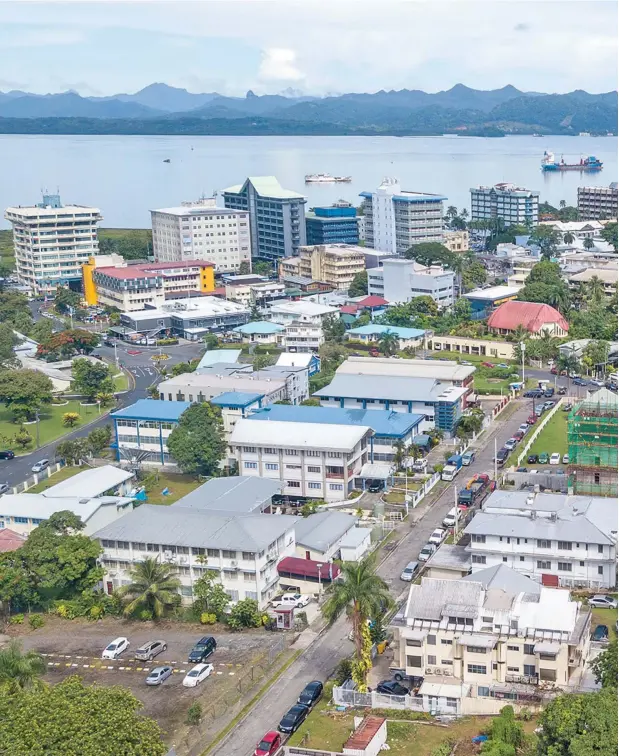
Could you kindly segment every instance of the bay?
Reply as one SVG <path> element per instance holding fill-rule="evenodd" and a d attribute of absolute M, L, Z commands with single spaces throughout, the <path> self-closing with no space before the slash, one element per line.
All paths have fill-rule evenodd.
<path fill-rule="evenodd" d="M 470 187 L 506 182 L 541 191 L 541 198 L 556 206 L 562 200 L 575 205 L 578 185 L 606 185 L 617 180 L 617 140 L 609 137 L 542 137 L 525 136 L 498 138 L 440 137 L 359 137 L 87 136 L 0 135 L 0 208 L 38 203 L 42 190 L 59 191 L 63 202 L 96 206 L 102 210 L 104 227 L 150 227 L 150 209 L 173 206 L 242 182 L 249 176 L 276 175 L 283 187 L 305 194 L 309 206 L 328 204 L 341 198 L 359 205 L 359 192 L 374 190 L 385 176 L 398 177 L 403 189 L 443 194 L 447 205 L 470 208 Z M 545 148 L 570 162 L 577 162 L 581 156 L 595 155 L 604 162 L 604 169 L 597 173 L 564 172 L 555 174 L 541 173 L 540 162 Z M 304 176 L 310 172 L 352 176 L 350 184 L 305 185 Z"/>

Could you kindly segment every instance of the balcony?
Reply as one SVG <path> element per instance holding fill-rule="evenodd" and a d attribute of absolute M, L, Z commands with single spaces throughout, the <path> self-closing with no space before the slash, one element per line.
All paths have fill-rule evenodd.
<path fill-rule="evenodd" d="M 530 676 L 506 674 L 505 679 L 506 682 L 522 684 L 533 685 L 539 685 L 539 675 Z"/>

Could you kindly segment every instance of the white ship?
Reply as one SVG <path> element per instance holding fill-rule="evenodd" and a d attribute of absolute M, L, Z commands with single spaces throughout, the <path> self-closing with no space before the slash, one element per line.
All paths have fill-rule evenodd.
<path fill-rule="evenodd" d="M 343 177 L 345 176 L 333 176 L 329 174 L 322 173 L 318 174 L 309 174 L 305 176 L 305 183 L 346 183 L 351 182 L 352 178 L 351 176 Z"/>

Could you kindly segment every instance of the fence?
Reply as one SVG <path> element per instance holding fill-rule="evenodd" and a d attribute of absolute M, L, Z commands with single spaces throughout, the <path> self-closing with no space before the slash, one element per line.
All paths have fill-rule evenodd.
<path fill-rule="evenodd" d="M 521 462 L 526 456 L 529 450 L 539 435 L 551 419 L 561 407 L 564 402 L 564 398 L 562 396 L 552 409 L 549 411 L 544 419 L 539 424 L 533 433 L 529 437 L 527 442 L 517 459 L 517 465 L 520 466 Z"/>
<path fill-rule="evenodd" d="M 35 486 L 42 481 L 50 477 L 65 466 L 65 461 L 50 464 L 49 467 L 40 473 L 35 474 L 12 488 L 12 493 L 17 494 L 22 493 Z"/>
<path fill-rule="evenodd" d="M 384 708 L 391 709 L 407 709 L 419 711 L 423 711 L 423 699 L 420 697 L 416 697 L 408 695 L 402 696 L 398 696 L 382 694 L 375 691 L 364 693 L 342 687 L 333 687 L 333 700 L 336 705 L 351 707 Z"/>
<path fill-rule="evenodd" d="M 526 473 L 522 472 L 506 472 L 503 477 L 503 482 L 513 482 L 516 489 L 519 489 L 525 486 L 538 485 L 541 489 L 554 491 L 564 493 L 568 492 L 569 479 L 567 475 L 560 475 L 549 472 Z"/>

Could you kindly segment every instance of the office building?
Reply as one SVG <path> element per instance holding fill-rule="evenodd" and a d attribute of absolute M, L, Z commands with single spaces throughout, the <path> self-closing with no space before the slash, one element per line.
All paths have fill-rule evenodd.
<path fill-rule="evenodd" d="M 346 537 L 357 529 L 357 517 L 346 513 L 333 511 L 323 511 L 299 519 L 295 525 L 296 556 L 305 559 L 327 564 L 340 559 L 340 547 Z M 362 532 L 367 535 L 368 528 L 361 528 Z"/>
<path fill-rule="evenodd" d="M 443 242 L 443 201 L 448 198 L 442 196 L 402 190 L 398 179 L 386 177 L 375 192 L 363 192 L 359 195 L 364 198 L 362 207 L 365 221 L 365 234 L 366 246 L 376 249 L 400 255 L 415 244 L 423 242 Z"/>
<path fill-rule="evenodd" d="M 512 360 L 514 357 L 514 342 L 509 342 L 447 335 L 443 336 L 433 335 L 426 338 L 426 349 L 437 351 L 457 352 L 464 356 L 468 355 L 483 356 L 503 360 Z"/>
<path fill-rule="evenodd" d="M 381 297 L 391 303 L 405 303 L 418 296 L 431 296 L 440 308 L 446 308 L 452 306 L 455 300 L 455 275 L 451 270 L 446 270 L 439 266 L 427 266 L 421 265 L 413 260 L 392 258 L 383 260 L 382 266 L 368 270 L 368 294 Z"/>
<path fill-rule="evenodd" d="M 365 250 L 361 247 L 342 244 L 326 244 L 310 247 L 303 247 L 299 250 L 298 265 L 298 275 L 328 284 L 331 288 L 347 292 L 356 274 L 365 271 Z"/>
<path fill-rule="evenodd" d="M 12 224 L 16 274 L 20 284 L 28 287 L 36 295 L 52 295 L 58 285 L 68 286 L 77 290 L 81 288 L 82 266 L 93 255 L 97 255 L 99 247 L 97 235 L 98 224 L 102 217 L 99 209 L 80 205 L 62 205 L 59 195 L 44 194 L 41 204 L 33 206 L 6 208 L 5 218 Z"/>
<path fill-rule="evenodd" d="M 221 192 L 223 202 L 226 208 L 243 212 L 249 215 L 251 250 L 251 256 L 273 261 L 283 257 L 289 257 L 297 254 L 299 247 L 306 245 L 306 232 L 304 214 L 305 197 L 293 191 L 283 189 L 274 176 L 250 177 L 241 185 L 229 187 Z"/>
<path fill-rule="evenodd" d="M 496 490 L 483 502 L 483 511 L 476 514 L 464 531 L 470 538 L 469 550 L 472 572 L 503 564 L 547 586 L 575 588 L 607 589 L 616 587 L 617 536 L 616 531 L 616 501 L 611 498 L 521 491 Z"/>
<path fill-rule="evenodd" d="M 607 187 L 598 186 L 582 187 L 578 187 L 578 197 L 577 202 L 579 218 L 583 220 L 598 220 L 617 219 L 618 215 L 618 186 L 617 182 L 613 182 Z"/>
<path fill-rule="evenodd" d="M 250 246 L 249 215 L 247 211 L 215 208 L 213 199 L 194 203 L 184 203 L 180 206 L 151 211 L 153 239 L 153 254 L 157 262 L 181 262 L 207 259 L 213 263 L 217 272 L 236 272 L 244 261 L 250 263 Z"/>
<path fill-rule="evenodd" d="M 412 584 L 402 613 L 396 616 L 392 624 L 395 635 L 394 661 L 406 674 L 424 678 L 418 694 L 423 699 L 423 709 L 434 713 L 458 715 L 477 714 L 496 714 L 508 703 L 517 709 L 544 703 L 544 689 L 577 690 L 588 664 L 591 611 L 570 597 L 569 592 L 543 586 L 501 564 L 455 580 L 423 577 L 420 584 Z"/>
<path fill-rule="evenodd" d="M 460 253 L 468 251 L 470 247 L 469 244 L 469 232 L 466 230 L 444 230 L 444 236 L 443 243 L 451 252 Z"/>
<path fill-rule="evenodd" d="M 305 216 L 307 244 L 312 245 L 339 244 L 346 244 L 357 245 L 359 240 L 359 229 L 356 208 L 349 203 L 342 200 L 332 206 L 312 208 Z"/>
<path fill-rule="evenodd" d="M 475 221 L 501 218 L 507 226 L 514 225 L 533 226 L 537 225 L 539 218 L 539 192 L 518 187 L 510 183 L 501 183 L 492 187 L 482 186 L 475 188 L 471 188 L 471 220 Z"/>
<path fill-rule="evenodd" d="M 158 384 L 161 400 L 172 402 L 205 402 L 225 392 L 248 392 L 261 395 L 263 405 L 287 399 L 286 386 L 285 380 L 274 380 L 266 378 L 260 380 L 254 379 L 253 374 L 241 372 L 228 374 L 214 372 L 206 373 L 188 373 L 166 379 Z"/>

